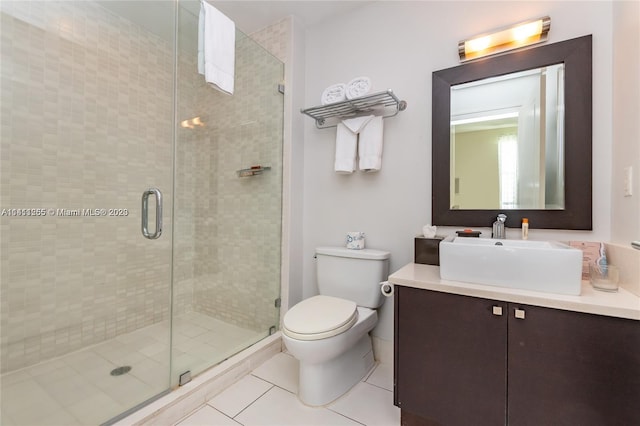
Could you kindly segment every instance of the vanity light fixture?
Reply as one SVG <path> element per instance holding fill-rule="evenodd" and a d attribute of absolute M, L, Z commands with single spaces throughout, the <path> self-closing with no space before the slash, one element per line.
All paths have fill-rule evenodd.
<path fill-rule="evenodd" d="M 461 62 L 464 62 L 483 57 L 500 53 L 543 42 L 547 40 L 550 27 L 550 17 L 546 16 L 539 19 L 523 22 L 495 32 L 478 36 L 465 40 L 459 42 L 458 47 Z"/>

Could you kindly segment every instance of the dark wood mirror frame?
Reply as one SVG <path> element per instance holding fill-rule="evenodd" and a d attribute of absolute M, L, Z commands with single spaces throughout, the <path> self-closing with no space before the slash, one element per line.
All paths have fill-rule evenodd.
<path fill-rule="evenodd" d="M 432 126 L 432 223 L 436 225 L 490 227 L 500 212 L 507 215 L 506 227 L 520 227 L 522 218 L 528 218 L 531 228 L 592 230 L 592 35 L 573 39 L 483 59 L 433 73 Z M 462 210 L 450 209 L 450 88 L 455 85 L 564 62 L 565 68 L 565 165 L 565 208 L 561 210 L 526 210 L 522 209 L 500 210 Z"/>

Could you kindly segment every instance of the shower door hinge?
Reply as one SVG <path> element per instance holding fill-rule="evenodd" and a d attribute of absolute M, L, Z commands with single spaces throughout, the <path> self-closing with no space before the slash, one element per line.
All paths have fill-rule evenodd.
<path fill-rule="evenodd" d="M 281 306 L 281 298 L 276 298 L 274 302 L 274 306 L 277 308 L 280 308 Z"/>
<path fill-rule="evenodd" d="M 285 92 L 285 85 L 283 84 L 278 84 L 277 88 L 279 93 L 284 94 Z"/>
<path fill-rule="evenodd" d="M 179 386 L 182 386 L 190 382 L 191 380 L 191 375 L 190 370 L 187 371 L 179 375 Z"/>
<path fill-rule="evenodd" d="M 273 335 L 276 331 L 276 326 L 274 325 L 269 328 L 269 335 Z"/>

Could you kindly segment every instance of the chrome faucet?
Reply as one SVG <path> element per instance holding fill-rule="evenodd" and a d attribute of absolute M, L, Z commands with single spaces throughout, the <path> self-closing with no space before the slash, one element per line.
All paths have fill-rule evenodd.
<path fill-rule="evenodd" d="M 497 239 L 506 239 L 505 224 L 507 216 L 504 214 L 499 214 L 496 221 L 493 223 L 492 234 L 492 238 Z"/>

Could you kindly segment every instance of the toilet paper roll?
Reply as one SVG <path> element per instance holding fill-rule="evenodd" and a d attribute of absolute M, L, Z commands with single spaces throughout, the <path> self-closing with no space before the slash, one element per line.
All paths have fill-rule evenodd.
<path fill-rule="evenodd" d="M 385 281 L 380 283 L 380 289 L 382 294 L 386 297 L 390 297 L 394 295 L 394 288 L 393 284 L 388 282 L 389 281 Z"/>

